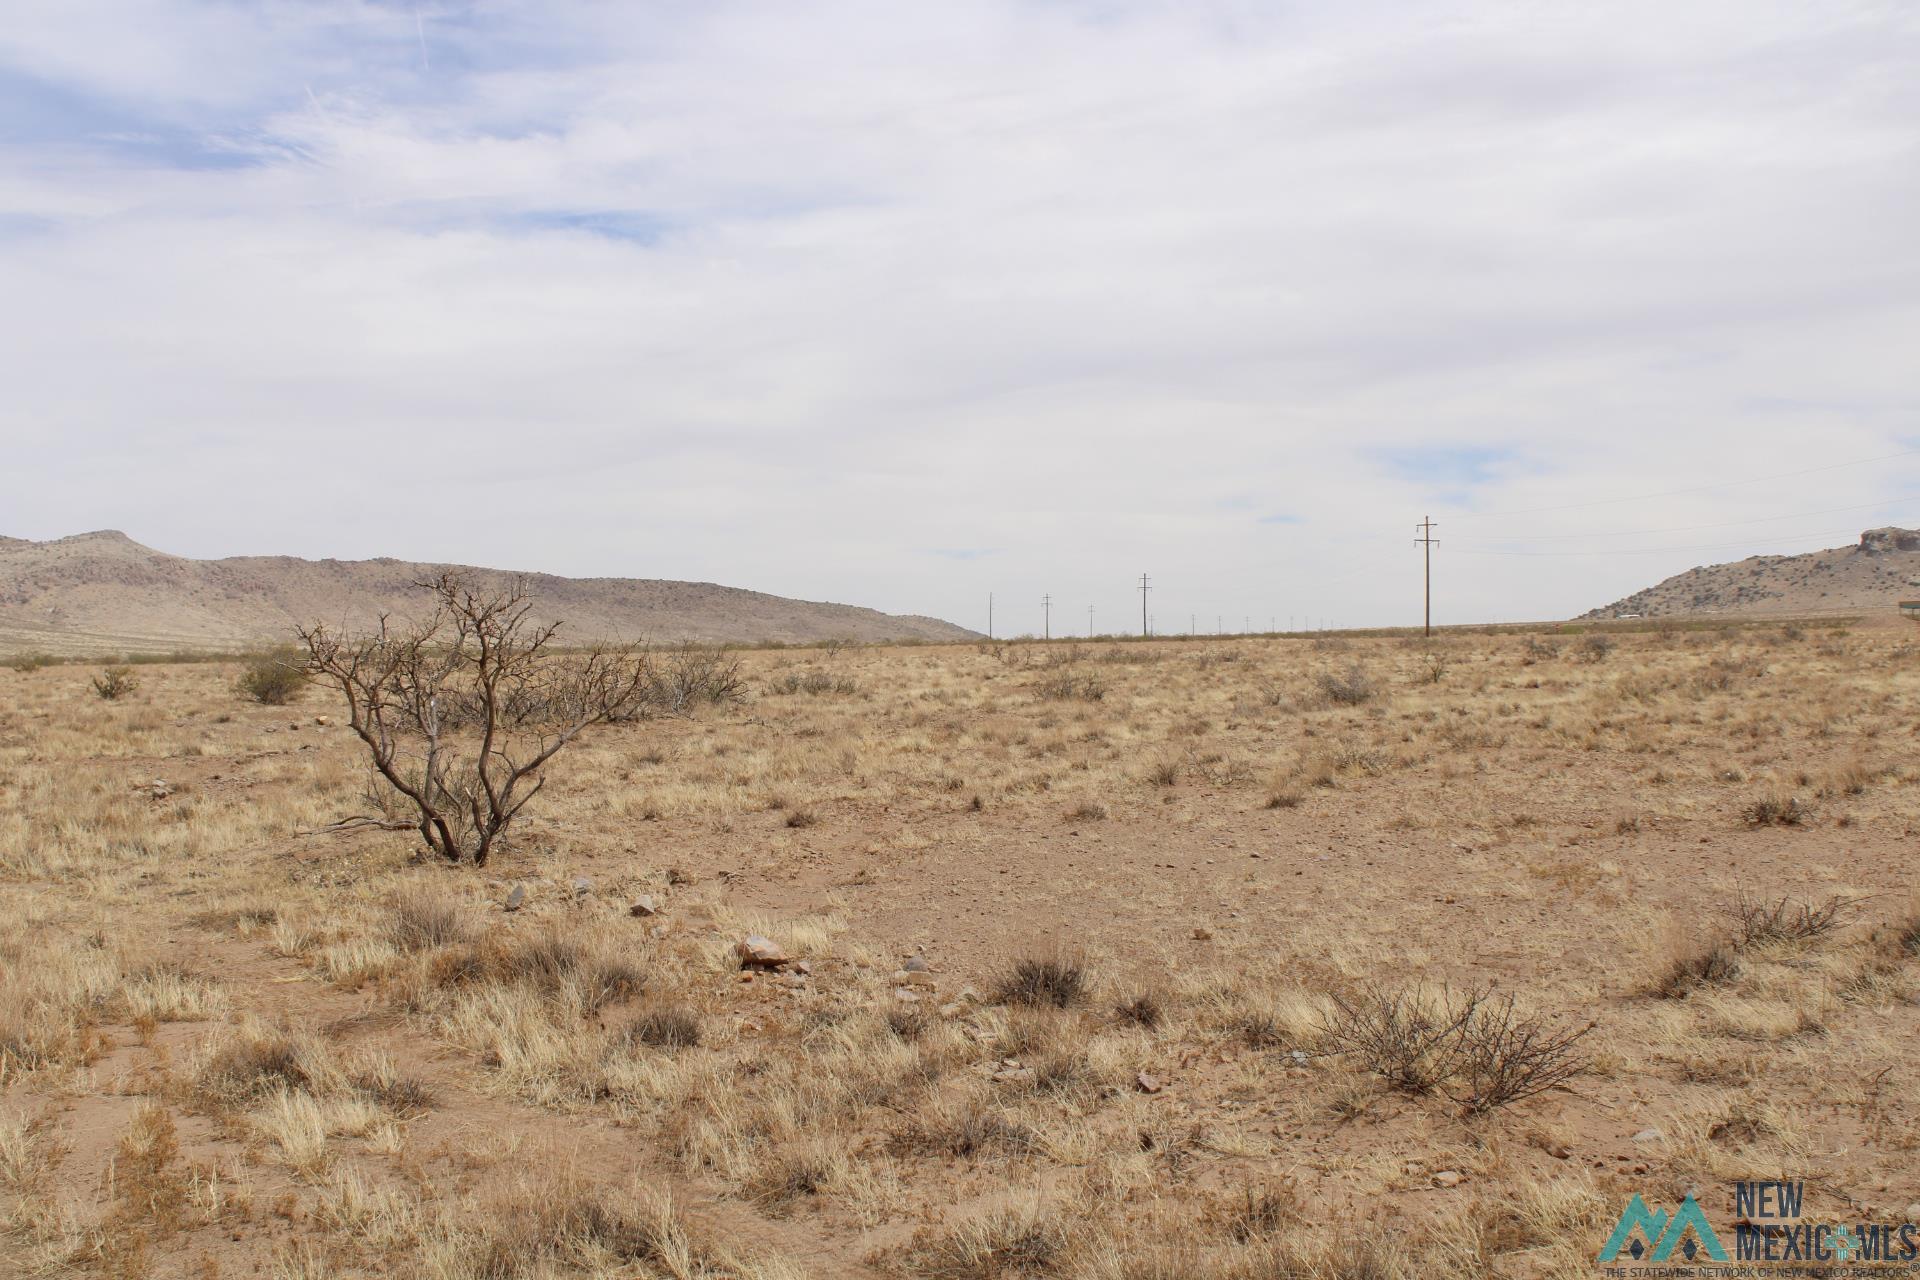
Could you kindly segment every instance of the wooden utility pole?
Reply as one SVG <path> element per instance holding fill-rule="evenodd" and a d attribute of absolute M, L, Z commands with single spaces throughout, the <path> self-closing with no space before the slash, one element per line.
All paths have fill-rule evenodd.
<path fill-rule="evenodd" d="M 1424 613 L 1423 634 L 1429 639 L 1431 635 L 1431 548 L 1438 540 L 1431 538 L 1431 530 L 1436 527 L 1428 516 L 1415 528 L 1422 536 L 1415 539 L 1416 544 L 1423 545 L 1424 557 Z"/>
<path fill-rule="evenodd" d="M 1142 633 L 1143 639 L 1150 634 L 1147 604 L 1148 598 L 1147 594 L 1150 589 L 1148 574 L 1142 573 L 1139 588 L 1142 598 Z"/>
<path fill-rule="evenodd" d="M 1043 640 L 1050 640 L 1050 618 L 1051 598 L 1048 594 L 1043 596 Z"/>
<path fill-rule="evenodd" d="M 1088 636 L 1090 640 L 1094 634 L 1094 622 L 1095 606 L 1091 604 L 1088 607 Z"/>

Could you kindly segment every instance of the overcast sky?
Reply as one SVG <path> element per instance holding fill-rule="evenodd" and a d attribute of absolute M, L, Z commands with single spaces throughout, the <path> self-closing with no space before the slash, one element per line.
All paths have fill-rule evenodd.
<path fill-rule="evenodd" d="M 1417 519 L 1436 519 L 1436 620 L 1531 619 L 1571 615 L 1696 564 L 1840 544 L 1870 525 L 1920 522 L 1920 14 L 1913 3 L 1077 3 L 679 3 L 9 0 L 0 49 L 0 533 L 43 539 L 106 526 L 181 555 L 396 556 L 571 573 L 697 579 L 983 624 L 991 590 L 1001 631 L 1036 630 L 1049 592 L 1057 628 L 1138 624 L 1137 575 L 1151 573 L 1159 627 L 1418 621 Z"/>

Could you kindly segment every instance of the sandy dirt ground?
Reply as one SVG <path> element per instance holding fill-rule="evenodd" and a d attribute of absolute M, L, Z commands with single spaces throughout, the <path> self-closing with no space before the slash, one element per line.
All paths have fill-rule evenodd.
<path fill-rule="evenodd" d="M 121 699 L 96 697 L 91 666 L 0 672 L 0 1275 L 1181 1277 L 1585 1275 L 1631 1195 L 1670 1207 L 1693 1194 L 1732 1248 L 1737 1180 L 1802 1181 L 1810 1219 L 1897 1224 L 1920 1216 L 1919 633 L 1908 623 L 1693 629 L 793 650 L 742 654 L 743 696 L 690 714 L 594 729 L 555 761 L 508 847 L 481 869 L 425 862 L 409 832 L 329 825 L 371 808 L 363 756 L 327 690 L 272 708 L 236 696 L 232 664 L 141 665 Z M 799 964 L 742 971 L 735 944 L 757 932 Z"/>

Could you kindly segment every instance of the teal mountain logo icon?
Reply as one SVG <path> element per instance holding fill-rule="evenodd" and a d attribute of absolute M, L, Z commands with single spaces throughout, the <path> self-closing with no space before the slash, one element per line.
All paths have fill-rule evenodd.
<path fill-rule="evenodd" d="M 1666 1262 L 1678 1251 L 1685 1261 L 1691 1261 L 1703 1251 L 1711 1261 L 1726 1262 L 1728 1256 L 1696 1200 L 1689 1193 L 1675 1212 L 1651 1210 L 1641 1196 L 1635 1193 L 1600 1252 L 1598 1262 L 1613 1263 L 1624 1253 L 1635 1261 Z"/>

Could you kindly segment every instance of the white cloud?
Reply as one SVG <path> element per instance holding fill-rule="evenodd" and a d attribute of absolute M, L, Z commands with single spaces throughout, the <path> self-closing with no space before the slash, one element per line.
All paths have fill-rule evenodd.
<path fill-rule="evenodd" d="M 0 136 L 0 320 L 5 532 L 40 537 L 109 524 L 183 554 L 417 555 L 568 572 L 697 577 L 979 622 L 991 588 L 1005 628 L 1027 596 L 1129 617 L 1128 581 L 1149 570 L 1163 627 L 1192 614 L 1401 622 L 1418 609 L 1414 520 L 1441 520 L 1439 615 L 1452 620 L 1565 615 L 1693 563 L 1819 545 L 1854 525 L 1920 519 L 1920 504 L 1652 538 L 1630 534 L 1912 495 L 1915 459 L 1621 504 L 1612 498 L 1790 471 L 1920 445 L 1910 359 L 1919 309 L 1916 23 L 1897 8 L 1359 5 L 1302 16 L 1254 5 L 419 6 L 166 3 L 31 7 L 0 40 L 0 81 L 32 126 Z M 1565 540 L 1476 541 L 1579 531 L 1610 551 L 1752 539 L 1746 548 L 1590 557 L 1466 555 L 1473 550 L 1569 550 Z"/>

